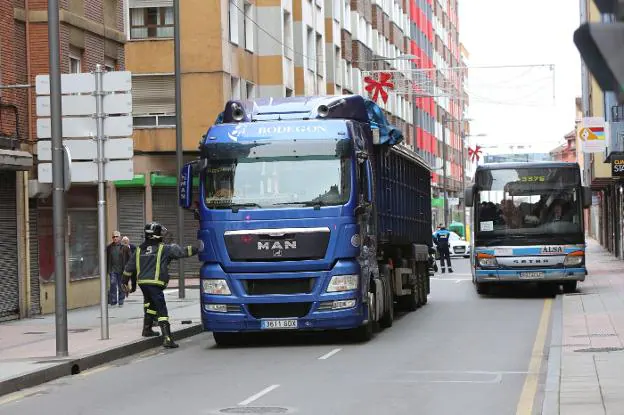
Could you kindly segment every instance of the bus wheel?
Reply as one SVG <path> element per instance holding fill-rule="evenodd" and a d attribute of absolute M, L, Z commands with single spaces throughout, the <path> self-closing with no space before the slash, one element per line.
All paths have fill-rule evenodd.
<path fill-rule="evenodd" d="M 576 292 L 577 288 L 577 281 L 566 281 L 562 283 L 563 291 L 565 293 L 572 293 Z"/>
<path fill-rule="evenodd" d="M 490 290 L 490 286 L 488 285 L 489 284 L 476 282 L 475 284 L 476 290 L 478 294 L 483 295 L 488 294 Z"/>

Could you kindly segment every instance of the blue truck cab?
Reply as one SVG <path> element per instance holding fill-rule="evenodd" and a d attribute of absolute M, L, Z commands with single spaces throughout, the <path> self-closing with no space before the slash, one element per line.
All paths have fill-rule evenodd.
<path fill-rule="evenodd" d="M 376 103 L 357 95 L 324 97 L 265 98 L 254 101 L 230 101 L 200 142 L 200 157 L 182 168 L 179 183 L 179 202 L 185 209 L 194 209 L 199 222 L 198 238 L 204 245 L 198 259 L 203 263 L 200 271 L 201 313 L 205 330 L 212 331 L 216 342 L 222 345 L 238 343 L 241 333 L 277 330 L 346 330 L 365 342 L 372 337 L 375 327 L 392 325 L 395 303 L 413 311 L 425 302 L 429 291 L 428 247 L 431 225 L 430 190 L 430 171 L 422 159 L 400 143 L 404 136 L 390 124 Z M 196 175 L 199 179 L 199 189 L 192 188 Z"/>

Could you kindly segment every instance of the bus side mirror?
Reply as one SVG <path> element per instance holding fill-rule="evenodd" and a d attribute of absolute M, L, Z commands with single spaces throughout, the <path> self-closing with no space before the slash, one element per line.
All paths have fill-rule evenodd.
<path fill-rule="evenodd" d="M 192 205 L 193 197 L 193 162 L 184 165 L 180 172 L 178 189 L 179 203 L 180 206 L 185 209 L 190 209 Z"/>
<path fill-rule="evenodd" d="M 473 205 L 474 187 L 469 187 L 464 190 L 464 203 L 466 207 L 472 207 Z"/>
<path fill-rule="evenodd" d="M 592 204 L 592 192 L 590 187 L 585 186 L 583 187 L 582 188 L 582 199 L 583 207 L 586 208 L 590 208 Z"/>

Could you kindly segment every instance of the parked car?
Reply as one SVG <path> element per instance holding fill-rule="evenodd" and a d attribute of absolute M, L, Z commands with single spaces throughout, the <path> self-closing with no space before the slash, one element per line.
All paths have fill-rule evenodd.
<path fill-rule="evenodd" d="M 450 232 L 449 242 L 450 246 L 450 257 L 457 257 L 461 256 L 465 258 L 470 258 L 470 244 L 462 238 L 455 232 Z M 439 260 L 439 254 L 436 248 L 436 260 Z M 434 245 L 435 248 L 435 242 Z"/>

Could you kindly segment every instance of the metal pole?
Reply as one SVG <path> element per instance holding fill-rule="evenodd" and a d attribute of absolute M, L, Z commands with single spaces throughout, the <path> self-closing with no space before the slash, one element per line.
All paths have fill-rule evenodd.
<path fill-rule="evenodd" d="M 175 91 L 176 113 L 176 156 L 177 174 L 178 178 L 183 165 L 182 115 L 181 90 L 181 74 L 180 51 L 180 4 L 179 0 L 174 0 L 174 55 L 175 77 Z M 179 243 L 184 243 L 184 211 L 182 207 L 177 204 L 177 234 L 179 239 Z M 185 298 L 185 287 L 184 260 L 179 260 L 179 277 L 178 284 L 179 298 Z"/>
<path fill-rule="evenodd" d="M 66 223 L 66 214 L 64 180 L 64 152 L 62 140 L 62 106 L 60 60 L 60 38 L 59 7 L 58 0 L 48 0 L 48 34 L 50 77 L 51 123 L 52 166 L 53 180 L 53 227 L 54 247 L 55 305 L 56 345 L 56 357 L 64 357 L 68 355 L 67 304 L 66 259 L 65 245 Z"/>
<path fill-rule="evenodd" d="M 446 130 L 446 126 L 447 120 L 446 115 L 444 115 L 442 124 L 443 126 L 443 175 L 444 209 L 444 225 L 448 227 L 448 208 L 447 175 L 447 153 Z"/>
<path fill-rule="evenodd" d="M 462 185 L 461 186 L 461 191 L 460 198 L 461 196 L 463 201 L 462 206 L 463 212 L 462 217 L 462 221 L 464 229 L 464 238 L 467 238 L 466 229 L 466 202 L 464 194 L 465 188 L 466 188 L 465 183 L 466 164 L 465 159 L 465 134 L 463 128 L 463 120 L 460 125 L 461 137 L 461 161 L 462 165 L 461 172 L 462 175 L 461 180 Z"/>
<path fill-rule="evenodd" d="M 107 273 L 106 243 L 106 207 L 105 180 L 104 127 L 103 98 L 104 100 L 103 81 L 103 74 L 102 65 L 97 64 L 95 72 L 96 88 L 94 94 L 96 98 L 96 108 L 97 154 L 98 176 L 98 228 L 100 281 L 101 323 L 101 340 L 109 340 L 108 302 L 106 289 L 108 272 Z"/>

